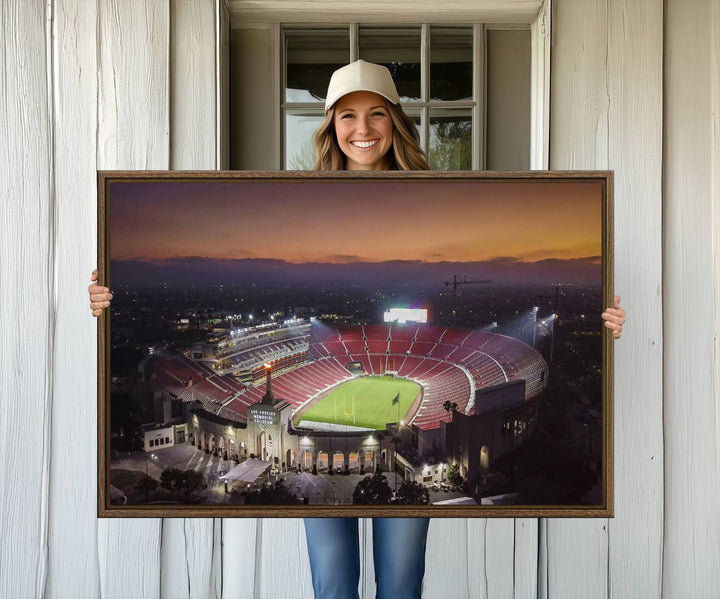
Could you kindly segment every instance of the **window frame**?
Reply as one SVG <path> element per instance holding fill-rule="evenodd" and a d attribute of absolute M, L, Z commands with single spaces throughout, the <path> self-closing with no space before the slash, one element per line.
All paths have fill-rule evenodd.
<path fill-rule="evenodd" d="M 482 23 L 343 23 L 302 24 L 290 23 L 280 25 L 278 42 L 280 71 L 278 78 L 280 86 L 279 103 L 279 164 L 283 170 L 286 164 L 286 116 L 294 111 L 312 112 L 322 106 L 322 102 L 286 102 L 287 33 L 315 32 L 347 28 L 349 32 L 350 62 L 357 60 L 359 56 L 360 28 L 385 29 L 418 28 L 420 32 L 421 100 L 402 103 L 409 116 L 420 115 L 420 146 L 427 152 L 430 139 L 430 114 L 433 109 L 464 109 L 470 112 L 472 125 L 471 130 L 471 170 L 485 170 L 486 74 L 487 25 Z M 445 28 L 457 27 L 470 30 L 472 38 L 473 79 L 471 100 L 439 101 L 430 99 L 430 39 L 432 27 Z M 492 29 L 530 29 L 529 25 L 520 24 L 506 26 L 494 25 Z"/>
<path fill-rule="evenodd" d="M 530 170 L 547 170 L 549 166 L 550 90 L 552 0 L 539 0 L 534 4 L 528 3 L 522 11 L 510 3 L 479 4 L 474 0 L 451 7 L 439 7 L 419 1 L 415 7 L 406 6 L 404 11 L 400 11 L 395 3 L 379 1 L 370 8 L 365 5 L 361 8 L 353 3 L 330 3 L 325 6 L 316 5 L 299 10 L 288 8 L 288 4 L 279 0 L 263 0 L 250 6 L 240 0 L 229 0 L 229 17 L 227 25 L 231 28 L 271 28 L 271 47 L 274 76 L 272 86 L 273 123 L 269 132 L 272 139 L 272 160 L 275 169 L 281 170 L 284 163 L 284 115 L 281 107 L 283 67 L 282 27 L 300 28 L 310 23 L 324 22 L 326 27 L 349 25 L 343 16 L 355 11 L 361 23 L 382 21 L 388 26 L 404 20 L 399 14 L 414 14 L 418 20 L 440 24 L 501 23 L 513 22 L 531 28 L 531 91 Z M 475 116 L 480 126 L 475 130 L 485 129 L 484 110 Z M 222 112 L 224 122 L 228 122 L 227 112 Z M 485 86 L 484 77 L 475 84 Z M 480 163 L 485 164 L 484 156 Z"/>

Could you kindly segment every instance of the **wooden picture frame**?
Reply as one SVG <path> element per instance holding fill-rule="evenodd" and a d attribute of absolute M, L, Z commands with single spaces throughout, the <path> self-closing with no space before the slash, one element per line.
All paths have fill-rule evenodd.
<path fill-rule="evenodd" d="M 98 224 L 100 283 L 111 288 L 115 299 L 99 320 L 98 425 L 98 515 L 104 517 L 326 517 L 421 516 L 444 517 L 611 517 L 613 513 L 613 458 L 612 337 L 599 316 L 613 300 L 613 173 L 608 171 L 504 172 L 263 172 L 99 171 Z M 371 496 L 380 504 L 350 503 Z"/>

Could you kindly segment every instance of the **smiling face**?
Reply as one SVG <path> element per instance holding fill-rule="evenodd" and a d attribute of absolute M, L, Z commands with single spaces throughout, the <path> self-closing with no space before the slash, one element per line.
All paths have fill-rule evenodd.
<path fill-rule="evenodd" d="M 335 106 L 333 122 L 339 146 L 346 158 L 346 170 L 386 170 L 389 166 L 389 161 L 386 156 L 392 146 L 393 125 L 385 99 L 375 93 L 367 91 L 357 91 L 348 94 L 339 99 Z"/>

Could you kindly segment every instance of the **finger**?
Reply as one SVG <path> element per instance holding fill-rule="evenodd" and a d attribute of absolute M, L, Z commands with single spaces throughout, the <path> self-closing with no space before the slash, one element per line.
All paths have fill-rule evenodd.
<path fill-rule="evenodd" d="M 601 316 L 603 320 L 613 322 L 620 323 L 624 323 L 625 319 L 624 315 L 618 315 L 606 313 L 603 313 Z"/>
<path fill-rule="evenodd" d="M 621 309 L 617 309 L 608 308 L 603 312 L 601 316 L 602 318 L 615 317 L 624 318 L 626 315 L 625 311 Z"/>
<path fill-rule="evenodd" d="M 96 269 L 92 271 L 91 277 L 91 281 L 97 281 L 98 277 L 98 270 Z"/>
<path fill-rule="evenodd" d="M 102 294 L 109 294 L 110 290 L 106 287 L 99 286 L 94 284 L 88 287 L 89 294 L 91 295 Z"/>
<path fill-rule="evenodd" d="M 614 339 L 619 339 L 621 336 L 621 331 L 614 331 L 613 334 Z"/>
<path fill-rule="evenodd" d="M 92 309 L 96 309 L 105 308 L 110 306 L 110 302 L 108 301 L 91 301 L 90 305 Z"/>
<path fill-rule="evenodd" d="M 91 303 L 93 301 L 97 302 L 102 301 L 108 301 L 112 299 L 112 294 L 106 293 L 91 293 L 90 295 L 90 299 Z"/>
<path fill-rule="evenodd" d="M 614 298 L 614 308 L 617 309 L 619 308 L 620 300 L 620 296 L 615 295 Z"/>
<path fill-rule="evenodd" d="M 97 317 L 102 314 L 102 310 L 98 309 L 92 311 L 92 315 L 95 317 Z"/>

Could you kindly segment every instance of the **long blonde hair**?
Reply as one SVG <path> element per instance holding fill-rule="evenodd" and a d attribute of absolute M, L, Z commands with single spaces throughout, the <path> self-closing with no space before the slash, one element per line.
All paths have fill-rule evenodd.
<path fill-rule="evenodd" d="M 430 170 L 424 153 L 419 144 L 419 136 L 414 123 L 398 104 L 396 105 L 385 101 L 393 125 L 392 146 L 387 155 L 390 161 L 388 170 Z M 328 110 L 322 123 L 315 132 L 312 139 L 315 150 L 316 160 L 312 170 L 324 170 L 329 171 L 346 170 L 346 157 L 340 149 L 335 132 L 334 123 L 335 105 Z"/>

